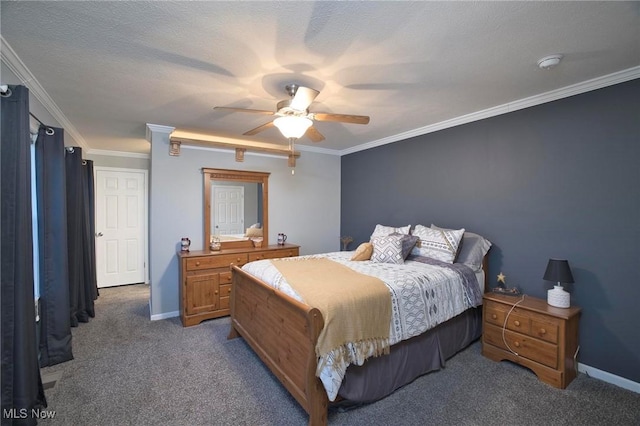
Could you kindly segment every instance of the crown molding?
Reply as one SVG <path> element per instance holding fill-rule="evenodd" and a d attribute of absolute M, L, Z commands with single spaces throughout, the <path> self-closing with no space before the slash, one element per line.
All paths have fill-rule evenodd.
<path fill-rule="evenodd" d="M 635 79 L 640 78 L 640 66 L 599 77 L 579 83 L 519 100 L 472 113 L 388 137 L 339 151 L 339 155 L 345 155 L 365 150 L 437 131 L 504 114 L 526 108 L 546 103 L 595 90 Z"/>
<path fill-rule="evenodd" d="M 143 159 L 150 159 L 150 154 L 142 153 L 138 153 L 119 151 L 93 149 L 92 149 L 86 152 L 88 153 L 86 154 L 93 155 L 109 156 L 122 157 L 136 158 Z"/>
<path fill-rule="evenodd" d="M 68 134 L 78 143 L 83 150 L 88 151 L 90 150 L 89 146 L 82 136 L 66 117 L 57 105 L 22 61 L 4 38 L 0 34 L 0 58 L 15 75 L 19 78 L 21 82 L 35 97 L 59 124 L 64 130 Z"/>
<path fill-rule="evenodd" d="M 145 137 L 147 141 L 152 142 L 152 132 L 159 133 L 164 133 L 170 135 L 175 129 L 175 127 L 169 126 L 146 123 L 146 132 Z"/>

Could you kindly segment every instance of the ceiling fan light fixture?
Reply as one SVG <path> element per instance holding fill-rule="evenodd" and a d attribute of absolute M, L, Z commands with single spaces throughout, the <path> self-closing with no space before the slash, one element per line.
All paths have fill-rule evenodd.
<path fill-rule="evenodd" d="M 283 116 L 275 119 L 273 123 L 280 131 L 286 138 L 294 138 L 298 139 L 301 138 L 312 124 L 312 122 L 309 118 L 297 116 Z"/>

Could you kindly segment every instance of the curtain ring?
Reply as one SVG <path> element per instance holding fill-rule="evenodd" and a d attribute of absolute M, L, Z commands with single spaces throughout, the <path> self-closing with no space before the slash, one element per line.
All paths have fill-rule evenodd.
<path fill-rule="evenodd" d="M 8 86 L 7 89 L 4 91 L 0 91 L 0 96 L 5 97 L 10 97 L 12 94 L 12 92 L 10 88 Z"/>
<path fill-rule="evenodd" d="M 46 134 L 49 135 L 54 135 L 55 133 L 55 132 L 52 128 L 48 127 L 47 129 L 46 127 Z"/>

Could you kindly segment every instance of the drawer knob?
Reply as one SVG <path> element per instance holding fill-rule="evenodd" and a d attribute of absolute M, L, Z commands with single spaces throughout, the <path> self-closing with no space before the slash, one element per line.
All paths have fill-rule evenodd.
<path fill-rule="evenodd" d="M 237 260 L 237 262 L 240 262 L 241 260 L 242 259 L 238 257 Z"/>
<path fill-rule="evenodd" d="M 540 330 L 540 334 L 543 335 L 547 333 L 546 329 L 542 328 Z"/>
<path fill-rule="evenodd" d="M 520 322 L 517 320 L 515 321 L 514 322 L 515 326 L 520 326 Z"/>
<path fill-rule="evenodd" d="M 513 344 L 517 347 L 520 347 L 520 342 L 517 341 Z"/>
<path fill-rule="evenodd" d="M 218 292 L 219 291 L 214 291 L 214 295 L 215 293 L 217 296 Z"/>
<path fill-rule="evenodd" d="M 195 264 L 196 266 L 200 266 L 200 262 L 198 260 Z"/>
<path fill-rule="evenodd" d="M 492 315 L 492 319 L 497 319 L 497 315 L 495 313 L 493 314 Z"/>

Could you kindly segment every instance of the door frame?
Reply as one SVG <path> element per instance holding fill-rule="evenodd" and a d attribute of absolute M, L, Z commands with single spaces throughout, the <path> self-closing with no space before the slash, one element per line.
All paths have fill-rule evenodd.
<path fill-rule="evenodd" d="M 144 280 L 145 284 L 149 284 L 149 249 L 148 244 L 149 238 L 148 234 L 149 226 L 148 206 L 149 202 L 148 196 L 149 192 L 148 188 L 149 184 L 148 173 L 150 172 L 146 169 L 126 168 L 114 167 L 98 166 L 94 165 L 94 188 L 97 188 L 97 171 L 103 171 L 114 172 L 143 173 L 145 182 L 143 186 L 144 191 L 143 198 L 143 214 L 144 218 L 143 225 L 143 235 L 144 257 Z M 94 221 L 97 219 L 94 215 Z"/>

